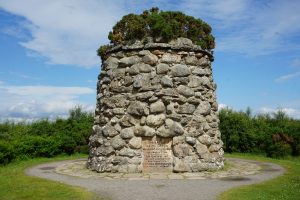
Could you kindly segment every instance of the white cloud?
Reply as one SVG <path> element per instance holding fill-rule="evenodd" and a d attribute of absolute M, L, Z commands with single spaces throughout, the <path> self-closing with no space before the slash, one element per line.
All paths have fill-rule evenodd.
<path fill-rule="evenodd" d="M 300 1 L 296 0 L 283 1 L 279 0 L 262 1 L 240 0 L 185 0 L 179 1 L 175 4 L 159 0 L 145 1 L 105 0 L 79 0 L 75 1 L 61 0 L 46 0 L 42 1 L 34 0 L 21 1 L 13 0 L 0 0 L 1 7 L 7 11 L 25 17 L 26 21 L 22 21 L 22 27 L 30 32 L 32 38 L 20 44 L 31 51 L 30 55 L 38 55 L 46 57 L 49 63 L 60 64 L 75 65 L 85 67 L 91 67 L 99 64 L 99 59 L 96 55 L 96 50 L 100 44 L 108 43 L 107 36 L 113 25 L 125 14 L 142 9 L 148 9 L 152 6 L 157 6 L 164 10 L 180 10 L 186 13 L 206 20 L 212 25 L 217 41 L 217 51 L 239 53 L 247 55 L 267 55 L 277 52 L 298 50 L 300 45 L 293 41 L 300 33 Z M 7 27 L 6 31 L 13 35 L 13 31 L 20 32 L 19 27 Z"/>
<path fill-rule="evenodd" d="M 30 96 L 32 95 L 43 96 L 62 95 L 70 95 L 77 94 L 75 95 L 89 94 L 94 92 L 92 89 L 83 87 L 63 87 L 45 86 L 0 86 L 0 90 L 1 89 L 7 90 L 5 91 L 10 94 L 22 95 L 26 95 Z"/>
<path fill-rule="evenodd" d="M 290 3 L 279 1 L 272 1 L 270 4 L 264 7 L 257 7 L 257 10 L 247 19 L 249 22 L 242 26 L 236 31 L 231 35 L 220 39 L 220 50 L 225 51 L 229 50 L 232 51 L 234 47 L 235 52 L 250 55 L 262 55 L 271 54 L 277 52 L 296 50 L 298 49 L 299 45 L 293 43 L 292 39 L 295 34 L 299 34 L 300 30 L 300 26 L 298 22 L 300 19 L 299 9 L 300 7 L 300 2 L 294 1 L 290 1 Z"/>
<path fill-rule="evenodd" d="M 259 109 L 259 112 L 264 113 L 275 113 L 279 111 L 279 110 L 284 112 L 289 116 L 293 118 L 300 119 L 300 111 L 299 109 L 284 107 L 286 108 L 275 108 L 267 107 L 263 107 Z"/>
<path fill-rule="evenodd" d="M 178 8 L 183 10 L 192 15 L 195 16 L 202 18 L 206 18 L 209 20 L 216 20 L 218 26 L 223 27 L 232 26 L 237 21 L 239 21 L 245 18 L 245 12 L 248 8 L 249 4 L 248 0 L 225 0 L 221 1 L 215 0 L 185 0 L 180 4 L 179 3 Z"/>
<path fill-rule="evenodd" d="M 275 82 L 279 82 L 278 83 L 287 81 L 295 78 L 300 77 L 300 70 L 299 72 L 300 66 L 300 59 L 296 58 L 292 60 L 290 64 L 290 67 L 297 70 L 296 72 L 291 73 L 284 75 L 281 76 L 275 79 Z"/>
<path fill-rule="evenodd" d="M 0 31 L 8 35 L 15 37 L 19 39 L 27 39 L 29 38 L 25 35 L 27 34 L 24 34 L 23 30 L 22 26 L 23 27 L 22 25 L 16 26 L 10 25 L 12 26 L 3 27 Z"/>
<path fill-rule="evenodd" d="M 16 78 L 19 78 L 29 80 L 41 80 L 41 78 L 32 76 L 25 74 L 15 71 L 9 71 L 7 74 L 11 75 Z"/>
<path fill-rule="evenodd" d="M 213 25 L 214 32 L 216 33 L 217 45 L 216 50 L 226 52 L 239 53 L 252 56 L 272 54 L 272 53 L 285 51 L 298 50 L 300 45 L 294 43 L 293 38 L 300 34 L 300 11 L 300 1 L 296 0 L 283 1 L 279 0 L 261 1 L 239 0 L 226 0 L 222 1 L 214 0 L 186 0 L 178 6 L 178 8 L 183 7 L 183 9 L 195 16 L 206 19 Z"/>
<path fill-rule="evenodd" d="M 85 102 L 80 100 L 80 97 L 90 95 L 94 96 L 95 92 L 93 89 L 84 87 L 65 87 L 43 86 L 16 86 L 6 85 L 3 81 L 0 85 L 0 120 L 2 121 L 7 119 L 18 120 L 16 121 L 24 120 L 31 121 L 36 119 L 45 118 L 54 119 L 57 117 L 65 117 L 68 115 L 68 111 L 78 105 L 82 106 L 84 110 L 90 111 L 94 111 L 94 105 Z"/>
<path fill-rule="evenodd" d="M 293 79 L 297 77 L 300 77 L 300 72 L 296 72 L 294 73 L 293 73 L 281 76 L 279 78 L 275 79 L 275 82 L 283 82 Z"/>
<path fill-rule="evenodd" d="M 293 59 L 290 65 L 291 67 L 298 68 L 300 67 L 300 59 L 298 58 L 294 59 Z"/>
<path fill-rule="evenodd" d="M 46 57 L 50 63 L 57 64 L 61 64 L 74 65 L 86 67 L 91 67 L 99 64 L 99 59 L 95 53 L 100 44 L 107 43 L 107 36 L 113 25 L 124 13 L 121 7 L 122 3 L 117 3 L 113 1 L 105 0 L 100 1 L 94 0 L 79 0 L 75 1 L 61 0 L 46 0 L 42 1 L 36 0 L 29 0 L 21 2 L 16 0 L 0 0 L 0 7 L 14 14 L 25 17 L 27 21 L 23 21 L 23 28 L 27 29 L 31 34 L 31 39 L 21 43 L 21 45 L 39 55 Z M 12 33 L 13 29 L 6 28 L 6 32 Z M 15 29 L 19 32 L 21 30 Z"/>
<path fill-rule="evenodd" d="M 228 105 L 220 103 L 219 105 L 218 103 L 218 110 L 225 109 L 230 109 L 232 108 L 228 106 Z"/>

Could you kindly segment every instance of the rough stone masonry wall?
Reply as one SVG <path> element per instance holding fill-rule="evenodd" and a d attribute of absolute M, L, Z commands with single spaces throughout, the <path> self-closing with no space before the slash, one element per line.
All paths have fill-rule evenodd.
<path fill-rule="evenodd" d="M 218 127 L 219 120 L 216 113 L 218 107 L 215 94 L 216 86 L 212 77 L 211 61 L 214 59 L 210 53 L 193 44 L 190 40 L 180 38 L 174 43 L 149 43 L 145 45 L 141 44 L 129 46 L 118 46 L 111 49 L 103 63 L 97 89 L 96 119 L 93 128 L 94 133 L 90 138 L 90 154 L 87 165 L 91 169 L 100 172 L 143 172 L 143 161 L 142 138 L 170 138 L 172 153 L 172 171 L 177 172 L 193 172 L 211 169 L 218 169 L 223 167 L 223 153 L 221 137 Z"/>

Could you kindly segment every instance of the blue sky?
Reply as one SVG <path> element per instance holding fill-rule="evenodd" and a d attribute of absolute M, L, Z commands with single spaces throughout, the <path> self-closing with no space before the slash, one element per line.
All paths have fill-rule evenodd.
<path fill-rule="evenodd" d="M 145 1 L 139 0 L 42 0 L 28 0 L 24 1 L 12 0 L 0 0 L 0 120 L 15 120 L 63 117 L 67 116 L 68 110 L 79 104 L 85 109 L 92 111 L 95 106 L 97 77 L 100 69 L 101 60 L 96 56 L 96 50 L 100 45 L 108 43 L 107 34 L 115 23 L 124 15 L 130 13 L 140 13 L 144 10 L 156 6 L 163 10 L 178 10 L 207 22 L 213 27 L 213 33 L 216 38 L 215 60 L 213 64 L 214 78 L 218 86 L 217 91 L 217 96 L 220 107 L 228 106 L 236 110 L 245 110 L 249 105 L 255 113 L 266 112 L 274 112 L 279 109 L 284 109 L 291 117 L 300 118 L 300 0 L 292 0 L 193 0 L 166 1 L 160 0 Z"/>

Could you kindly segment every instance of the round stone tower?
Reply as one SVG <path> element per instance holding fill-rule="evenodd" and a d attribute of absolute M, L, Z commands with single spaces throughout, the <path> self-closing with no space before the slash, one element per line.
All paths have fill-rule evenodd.
<path fill-rule="evenodd" d="M 202 50 L 200 46 L 194 45 L 192 41 L 186 38 L 179 38 L 168 43 L 156 43 L 150 42 L 146 44 L 139 42 L 132 45 L 116 45 L 108 50 L 102 64 L 102 68 L 97 87 L 97 101 L 95 122 L 93 128 L 93 134 L 90 138 L 90 152 L 87 165 L 89 169 L 99 172 L 126 172 L 130 173 L 143 172 L 197 172 L 210 169 L 219 169 L 223 167 L 223 152 L 220 132 L 218 128 L 219 120 L 217 114 L 218 106 L 215 93 L 216 85 L 213 80 L 211 64 L 214 56 L 208 51 Z"/>

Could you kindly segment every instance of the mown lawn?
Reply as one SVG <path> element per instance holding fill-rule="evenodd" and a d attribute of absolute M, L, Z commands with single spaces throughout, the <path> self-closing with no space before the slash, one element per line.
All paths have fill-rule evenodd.
<path fill-rule="evenodd" d="M 99 200 L 102 198 L 97 197 L 92 193 L 88 192 L 82 188 L 71 186 L 66 185 L 61 183 L 43 179 L 28 176 L 24 174 L 24 170 L 28 167 L 42 163 L 53 161 L 65 160 L 85 157 L 88 155 L 75 155 L 73 156 L 62 156 L 54 158 L 42 158 L 32 159 L 24 161 L 17 161 L 12 163 L 5 166 L 0 166 L 0 199 L 3 200 L 62 200 L 88 200 L 92 199 L 95 200 Z"/>
<path fill-rule="evenodd" d="M 89 200 L 98 200 L 103 199 L 81 188 L 67 185 L 60 183 L 39 178 L 26 176 L 23 171 L 28 167 L 42 163 L 62 160 L 75 159 L 85 157 L 87 155 L 77 155 L 73 156 L 62 156 L 54 158 L 41 158 L 14 162 L 8 165 L 0 167 L 0 200 L 52 200 L 56 199 L 65 200 L 82 200 L 80 199 Z M 258 184 L 247 186 L 243 186 L 229 190 L 220 195 L 218 199 L 221 200 L 300 200 L 300 158 L 296 159 L 279 160 L 267 158 L 260 156 L 245 154 L 227 154 L 227 157 L 231 157 L 249 159 L 266 162 L 272 162 L 280 165 L 286 168 L 287 172 L 283 176 Z"/>
<path fill-rule="evenodd" d="M 285 160 L 273 159 L 260 156 L 245 154 L 227 154 L 227 157 L 232 157 L 239 158 L 248 159 L 266 162 L 270 162 L 281 165 L 287 170 L 284 175 L 274 179 L 261 183 L 248 186 L 243 186 L 229 190 L 221 194 L 218 199 L 221 200 L 300 200 L 300 158 L 288 159 Z"/>

